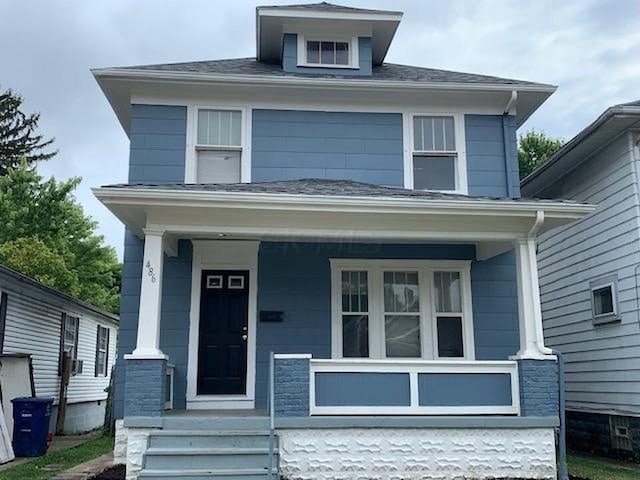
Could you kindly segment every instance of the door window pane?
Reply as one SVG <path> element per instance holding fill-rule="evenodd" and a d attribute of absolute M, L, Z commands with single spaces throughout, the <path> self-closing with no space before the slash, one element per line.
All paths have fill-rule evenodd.
<path fill-rule="evenodd" d="M 435 272 L 434 277 L 434 282 L 436 305 L 436 311 L 439 313 L 446 313 L 453 312 L 458 313 L 462 312 L 461 290 L 460 281 L 460 272 Z"/>
<path fill-rule="evenodd" d="M 420 317 L 417 315 L 385 315 L 385 345 L 387 357 L 411 357 L 415 358 L 421 356 L 420 333 Z"/>
<path fill-rule="evenodd" d="M 462 325 L 462 317 L 437 317 L 438 357 L 464 357 Z"/>
<path fill-rule="evenodd" d="M 241 112 L 236 110 L 219 110 L 202 109 L 198 111 L 197 145 L 224 146 L 241 146 Z"/>
<path fill-rule="evenodd" d="M 456 190 L 455 171 L 456 156 L 452 155 L 435 156 L 433 155 L 413 155 L 413 162 L 414 189 L 423 190 Z"/>
<path fill-rule="evenodd" d="M 240 183 L 240 163 L 241 153 L 236 151 L 200 150 L 197 153 L 197 183 Z"/>
<path fill-rule="evenodd" d="M 369 357 L 368 315 L 343 315 L 342 319 L 343 357 Z"/>

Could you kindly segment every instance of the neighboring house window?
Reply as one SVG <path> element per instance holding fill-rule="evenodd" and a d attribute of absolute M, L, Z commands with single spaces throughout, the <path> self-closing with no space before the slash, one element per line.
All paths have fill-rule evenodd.
<path fill-rule="evenodd" d="M 616 279 L 612 277 L 598 281 L 590 282 L 593 319 L 594 324 L 605 323 L 619 320 L 618 313 Z"/>
<path fill-rule="evenodd" d="M 333 310 L 332 349 L 334 357 L 409 358 L 473 358 L 473 334 L 470 298 L 470 281 L 469 262 L 365 260 L 335 259 L 331 261 Z"/>
<path fill-rule="evenodd" d="M 346 68 L 359 68 L 358 41 L 357 37 L 326 37 L 318 36 L 306 37 L 302 34 L 298 34 L 298 66 L 307 67 Z"/>
<path fill-rule="evenodd" d="M 199 183 L 239 183 L 241 179 L 242 133 L 242 110 L 197 109 L 197 118 L 195 181 Z"/>
<path fill-rule="evenodd" d="M 96 351 L 95 372 L 95 376 L 107 376 L 109 340 L 109 329 L 98 325 L 97 332 Z"/>
<path fill-rule="evenodd" d="M 7 292 L 2 292 L 0 295 L 0 354 L 3 353 L 4 338 L 5 334 L 8 297 Z"/>
<path fill-rule="evenodd" d="M 413 188 L 419 190 L 450 191 L 457 191 L 461 190 L 459 177 L 460 169 L 456 135 L 456 120 L 454 116 L 414 115 L 412 119 L 412 164 L 411 168 L 413 181 Z"/>
<path fill-rule="evenodd" d="M 71 361 L 71 374 L 74 375 L 82 373 L 82 363 L 77 359 L 79 334 L 79 317 L 66 314 L 63 314 L 62 319 L 61 341 L 60 350 L 59 371 L 62 372 L 62 358 L 63 352 L 68 353 Z"/>

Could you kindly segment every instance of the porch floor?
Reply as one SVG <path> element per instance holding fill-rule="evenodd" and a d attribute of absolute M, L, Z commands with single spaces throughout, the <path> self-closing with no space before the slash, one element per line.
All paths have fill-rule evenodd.
<path fill-rule="evenodd" d="M 226 418 L 231 417 L 235 418 L 254 417 L 267 417 L 269 413 L 264 409 L 192 409 L 188 410 L 168 410 L 164 412 L 164 417 L 204 417 L 217 418 L 224 417 Z"/>

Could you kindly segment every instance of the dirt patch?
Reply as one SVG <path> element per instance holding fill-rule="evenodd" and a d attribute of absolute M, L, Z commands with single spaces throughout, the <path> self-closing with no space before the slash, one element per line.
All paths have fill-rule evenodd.
<path fill-rule="evenodd" d="M 126 475 L 126 465 L 117 465 L 110 468 L 95 476 L 90 477 L 89 480 L 124 480 Z"/>

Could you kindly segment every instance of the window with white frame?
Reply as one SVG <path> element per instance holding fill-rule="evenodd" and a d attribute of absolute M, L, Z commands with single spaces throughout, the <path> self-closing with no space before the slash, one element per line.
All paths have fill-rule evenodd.
<path fill-rule="evenodd" d="M 420 190 L 453 191 L 459 190 L 458 171 L 458 161 L 459 157 L 456 146 L 455 117 L 451 115 L 413 115 L 412 120 L 412 166 L 413 188 Z"/>
<path fill-rule="evenodd" d="M 195 182 L 200 183 L 239 183 L 241 179 L 241 168 L 243 119 L 242 110 L 208 109 L 203 108 L 197 110 L 196 158 L 195 173 Z"/>
<path fill-rule="evenodd" d="M 109 329 L 106 327 L 98 326 L 97 331 L 96 349 L 95 372 L 95 376 L 107 376 L 109 340 Z"/>
<path fill-rule="evenodd" d="M 469 262 L 431 261 L 353 260 L 336 259 L 331 261 L 333 310 L 332 321 L 332 351 L 334 357 L 407 358 L 473 358 L 472 319 L 470 300 L 470 285 Z"/>
<path fill-rule="evenodd" d="M 349 43 L 345 41 L 332 41 L 306 40 L 306 63 L 321 66 L 346 66 L 350 65 L 349 56 Z"/>
<path fill-rule="evenodd" d="M 62 359 L 64 353 L 68 353 L 71 364 L 71 374 L 74 375 L 82 373 L 82 363 L 77 359 L 78 355 L 79 329 L 79 317 L 66 314 L 62 314 L 62 322 L 60 348 L 59 373 L 62 373 Z"/>
<path fill-rule="evenodd" d="M 606 323 L 612 321 L 618 320 L 617 294 L 616 289 L 616 281 L 613 279 L 606 279 L 598 281 L 591 282 L 591 296 L 593 319 L 594 323 Z"/>

